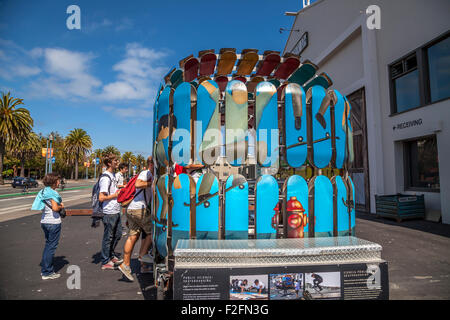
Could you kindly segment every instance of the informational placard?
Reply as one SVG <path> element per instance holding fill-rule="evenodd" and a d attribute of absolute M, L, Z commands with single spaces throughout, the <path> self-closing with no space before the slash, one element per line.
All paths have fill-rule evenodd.
<path fill-rule="evenodd" d="M 243 300 L 248 301 L 265 300 L 389 300 L 388 269 L 387 262 L 376 263 L 302 266 L 275 267 L 223 268 L 210 268 L 203 269 L 197 268 L 175 269 L 174 280 L 174 300 Z"/>

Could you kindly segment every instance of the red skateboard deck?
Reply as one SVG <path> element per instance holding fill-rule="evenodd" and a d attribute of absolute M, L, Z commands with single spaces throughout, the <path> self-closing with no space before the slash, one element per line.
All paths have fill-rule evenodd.
<path fill-rule="evenodd" d="M 299 66 L 300 65 L 300 61 L 298 57 L 296 56 L 292 56 L 286 57 L 285 55 L 285 59 L 283 63 L 279 65 L 276 71 L 275 72 L 274 76 L 278 79 L 286 80 Z"/>
<path fill-rule="evenodd" d="M 205 76 L 209 76 L 213 74 L 215 69 L 217 58 L 214 50 L 203 50 L 205 51 L 200 51 L 198 55 L 200 60 L 199 75 L 200 77 Z"/>
<path fill-rule="evenodd" d="M 280 52 L 272 51 L 266 51 L 264 54 L 264 59 L 258 63 L 256 75 L 261 76 L 269 76 L 272 72 L 279 64 L 281 59 L 279 53 Z"/>
<path fill-rule="evenodd" d="M 220 91 L 220 92 L 224 92 L 226 87 L 228 83 L 228 77 L 226 76 L 219 76 L 214 79 L 214 81 L 218 84 Z"/>
<path fill-rule="evenodd" d="M 197 58 L 195 58 L 192 54 L 179 62 L 180 68 L 184 68 L 184 82 L 190 82 L 194 80 L 198 77 L 199 66 L 199 62 Z"/>

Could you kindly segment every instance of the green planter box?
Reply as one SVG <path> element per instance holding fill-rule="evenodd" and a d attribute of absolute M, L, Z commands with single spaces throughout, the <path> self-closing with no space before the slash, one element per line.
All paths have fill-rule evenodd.
<path fill-rule="evenodd" d="M 425 218 L 425 212 L 424 195 L 408 195 L 398 194 L 396 195 L 391 195 L 375 196 L 376 204 L 376 212 L 377 216 L 385 217 L 389 218 L 393 218 L 400 222 L 403 220 L 410 219 Z"/>

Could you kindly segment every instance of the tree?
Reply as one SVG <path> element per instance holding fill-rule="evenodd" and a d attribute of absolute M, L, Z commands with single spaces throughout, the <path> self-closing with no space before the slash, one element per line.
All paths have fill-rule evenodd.
<path fill-rule="evenodd" d="M 64 150 L 73 157 L 75 164 L 75 180 L 79 179 L 78 178 L 78 167 L 80 160 L 85 158 L 90 151 L 92 147 L 92 141 L 90 137 L 84 129 L 76 128 L 71 131 L 65 139 Z"/>
<path fill-rule="evenodd" d="M 102 152 L 102 157 L 103 157 L 109 154 L 114 154 L 118 156 L 120 159 L 121 155 L 121 154 L 119 150 L 115 147 L 111 145 L 106 147 L 105 147 Z"/>
<path fill-rule="evenodd" d="M 10 97 L 10 91 L 6 94 L 2 92 L 2 96 L 0 102 L 0 184 L 4 184 L 2 172 L 3 172 L 3 159 L 6 149 L 6 145 L 8 141 L 17 141 L 22 139 L 28 135 L 31 131 L 33 126 L 33 120 L 29 111 L 25 108 L 16 108 L 20 105 L 24 104 L 22 99 Z"/>
<path fill-rule="evenodd" d="M 141 171 L 144 166 L 146 166 L 146 161 L 143 155 L 139 154 L 140 155 L 136 156 L 136 164 L 138 167 L 138 171 Z"/>
<path fill-rule="evenodd" d="M 30 134 L 19 139 L 13 140 L 8 141 L 7 147 L 14 156 L 19 159 L 21 167 L 20 176 L 23 177 L 25 176 L 25 162 L 29 160 L 39 153 L 41 149 L 41 142 L 39 137 L 35 132 L 30 132 Z"/>

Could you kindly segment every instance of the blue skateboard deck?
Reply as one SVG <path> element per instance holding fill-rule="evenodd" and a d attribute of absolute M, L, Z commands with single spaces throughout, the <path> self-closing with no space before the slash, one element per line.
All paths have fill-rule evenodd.
<path fill-rule="evenodd" d="M 313 77 L 316 72 L 318 68 L 318 67 L 308 60 L 305 60 L 300 66 L 288 79 L 289 84 L 290 83 L 295 83 L 301 86 L 303 86 L 307 81 Z"/>
<path fill-rule="evenodd" d="M 355 190 L 354 185 L 352 180 L 349 175 L 344 181 L 346 186 L 347 190 L 348 199 L 345 199 L 345 204 L 347 208 L 347 212 L 348 212 L 347 218 L 350 222 L 351 231 L 351 235 L 355 236 Z"/>
<path fill-rule="evenodd" d="M 351 121 L 351 105 L 346 97 L 344 97 L 345 110 L 343 116 L 342 121 L 343 125 L 343 129 L 346 133 L 346 138 L 345 142 L 346 146 L 345 161 L 347 164 L 347 169 L 350 167 L 354 160 L 353 134 L 352 130 Z"/>
<path fill-rule="evenodd" d="M 175 249 L 178 240 L 183 239 L 190 239 L 191 219 L 191 214 L 195 215 L 195 211 L 191 213 L 191 206 L 187 207 L 184 204 L 185 202 L 190 203 L 195 200 L 195 181 L 188 175 L 183 173 L 175 177 L 172 187 L 173 206 L 172 213 L 172 249 Z"/>
<path fill-rule="evenodd" d="M 196 156 L 196 163 L 207 164 L 212 165 L 213 160 L 209 158 L 217 159 L 219 155 L 219 149 L 220 143 L 219 138 L 212 133 L 219 132 L 220 120 L 219 106 L 220 92 L 217 83 L 211 80 L 206 80 L 201 82 L 198 88 L 197 95 L 196 122 L 195 130 L 196 134 L 196 144 L 195 148 Z"/>
<path fill-rule="evenodd" d="M 310 222 L 315 221 L 314 228 L 314 237 L 333 237 L 333 188 L 331 183 L 329 179 L 325 176 L 321 175 L 313 178 L 309 183 L 309 188 L 312 193 L 313 199 L 313 212 L 314 220 L 310 218 Z"/>
<path fill-rule="evenodd" d="M 349 219 L 349 215 L 348 210 L 345 204 L 347 200 L 347 188 L 345 183 L 341 176 L 335 176 L 330 180 L 333 186 L 334 198 L 335 224 L 336 236 L 350 236 Z"/>
<path fill-rule="evenodd" d="M 334 116 L 335 138 L 335 152 L 334 167 L 338 169 L 342 169 L 344 165 L 346 150 L 346 138 L 345 117 L 345 102 L 344 98 L 340 92 L 336 90 L 334 90 L 336 101 L 334 108 Z"/>
<path fill-rule="evenodd" d="M 240 166 L 244 164 L 247 156 L 247 142 L 248 120 L 248 94 L 246 85 L 240 81 L 236 80 L 232 80 L 227 85 L 225 92 L 225 126 L 226 130 L 225 139 L 226 156 L 228 163 L 234 166 Z"/>
<path fill-rule="evenodd" d="M 292 175 L 285 183 L 286 201 L 295 200 L 299 201 L 304 211 L 303 213 L 303 217 L 290 217 L 287 211 L 287 218 L 282 220 L 287 222 L 287 232 L 286 232 L 288 239 L 290 233 L 297 233 L 299 238 L 308 237 L 308 230 L 309 224 L 308 218 L 309 212 L 308 208 L 309 194 L 308 185 L 306 181 L 303 177 L 296 175 Z M 302 232 L 295 232 L 302 228 Z M 303 237 L 299 236 L 303 233 Z"/>
<path fill-rule="evenodd" d="M 262 82 L 257 85 L 256 90 L 255 116 L 256 126 L 256 142 L 257 162 L 263 167 L 278 167 L 279 155 L 279 134 L 274 135 L 271 133 L 275 133 L 279 132 L 274 130 L 278 130 L 278 115 L 277 94 L 276 87 L 272 84 L 268 82 Z"/>
<path fill-rule="evenodd" d="M 226 180 L 225 191 L 225 239 L 248 239 L 248 227 L 249 223 L 248 198 L 249 191 L 248 190 L 248 184 L 245 178 L 241 175 L 232 175 Z"/>
<path fill-rule="evenodd" d="M 201 176 L 197 182 L 196 189 L 197 198 L 196 209 L 196 239 L 218 239 L 219 221 L 219 197 L 218 193 L 219 189 L 219 184 L 217 179 L 213 173 L 206 173 Z"/>
<path fill-rule="evenodd" d="M 290 167 L 297 168 L 301 167 L 305 162 L 307 158 L 307 128 L 306 105 L 306 97 L 303 88 L 297 84 L 293 83 L 287 85 L 284 90 L 284 96 L 285 106 L 284 110 L 285 126 L 285 130 L 286 160 Z"/>
<path fill-rule="evenodd" d="M 312 146 L 312 152 L 309 156 L 310 163 L 317 168 L 321 169 L 326 167 L 330 163 L 332 154 L 331 133 L 331 123 L 330 108 L 327 106 L 324 107 L 323 102 L 327 102 L 325 89 L 319 86 L 315 86 L 308 90 L 306 101 L 311 103 L 312 117 L 311 123 L 312 138 L 309 142 Z M 320 113 L 320 118 L 316 115 Z M 321 122 L 317 119 L 323 120 Z M 324 123 L 326 127 L 323 127 Z"/>
<path fill-rule="evenodd" d="M 169 127 L 169 118 L 170 104 L 173 97 L 174 90 L 170 86 L 166 86 L 159 98 L 157 107 L 158 111 L 158 125 L 155 150 L 156 158 L 160 166 L 164 167 L 169 165 L 168 158 Z"/>
<path fill-rule="evenodd" d="M 157 121 L 158 109 L 159 99 L 161 94 L 163 90 L 163 85 L 161 82 L 158 90 L 157 94 L 153 107 L 153 124 L 152 149 L 152 153 L 153 159 L 157 160 L 156 159 L 156 151 L 155 153 L 156 147 L 157 129 Z"/>
<path fill-rule="evenodd" d="M 257 239 L 276 239 L 277 230 L 272 225 L 272 219 L 275 214 L 274 208 L 275 209 L 279 201 L 279 193 L 277 180 L 273 176 L 267 175 L 263 175 L 258 180 L 256 186 L 255 226 L 256 226 L 255 234 Z"/>
<path fill-rule="evenodd" d="M 195 88 L 189 82 L 184 82 L 178 86 L 174 94 L 174 106 L 173 108 L 174 118 L 177 124 L 172 136 L 172 161 L 177 163 L 182 166 L 185 166 L 189 164 L 191 159 L 191 108 L 196 102 L 197 97 Z"/>
<path fill-rule="evenodd" d="M 312 87 L 315 86 L 320 86 L 324 88 L 324 89 L 328 89 L 333 83 L 333 82 L 329 76 L 325 73 L 321 73 L 321 74 L 316 77 L 315 77 L 309 82 L 305 85 L 304 86 L 304 90 L 307 91 Z"/>
<path fill-rule="evenodd" d="M 167 257 L 167 224 L 168 202 L 167 188 L 168 186 L 168 176 L 165 174 L 160 177 L 157 181 L 155 191 L 155 231 L 154 240 L 156 248 L 159 254 L 163 257 Z"/>

